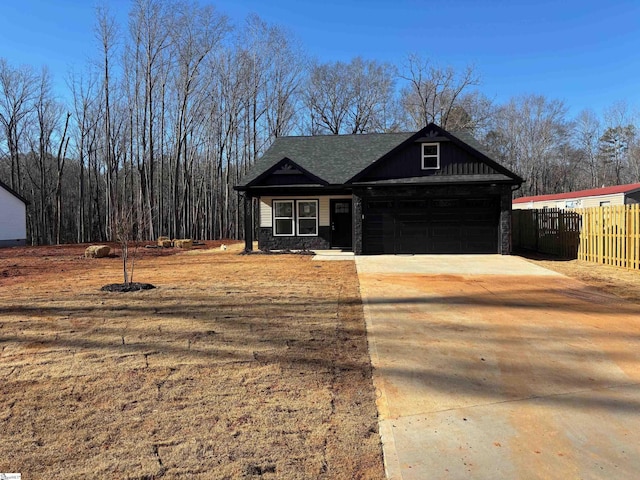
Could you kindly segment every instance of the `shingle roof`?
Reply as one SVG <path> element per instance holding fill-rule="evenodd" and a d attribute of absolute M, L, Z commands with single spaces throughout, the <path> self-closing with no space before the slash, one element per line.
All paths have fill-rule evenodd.
<path fill-rule="evenodd" d="M 598 196 L 615 194 L 620 193 L 630 193 L 640 189 L 640 183 L 636 183 L 634 184 L 618 185 L 614 186 L 598 188 L 558 194 L 541 195 L 537 196 L 522 197 L 514 200 L 513 203 L 525 203 L 534 201 L 546 201 L 567 199 L 576 198 L 580 198 L 592 196 Z"/>
<path fill-rule="evenodd" d="M 357 176 L 377 161 L 381 161 L 384 156 L 413 137 L 418 138 L 427 131 L 435 129 L 463 145 L 474 150 L 484 157 L 486 162 L 498 171 L 497 177 L 491 181 L 501 180 L 503 176 L 513 181 L 522 182 L 522 179 L 491 159 L 489 155 L 479 142 L 470 134 L 463 131 L 447 132 L 433 124 L 429 125 L 418 132 L 361 134 L 283 137 L 277 138 L 268 150 L 253 166 L 236 187 L 245 187 L 284 159 L 289 159 L 303 169 L 331 185 L 343 185 L 357 180 Z"/>
<path fill-rule="evenodd" d="M 277 138 L 268 150 L 253 166 L 240 183 L 240 185 L 248 184 L 266 170 L 284 158 L 288 158 L 300 166 L 331 184 L 343 184 L 373 162 L 412 136 L 415 132 L 403 133 L 307 136 L 285 137 Z"/>

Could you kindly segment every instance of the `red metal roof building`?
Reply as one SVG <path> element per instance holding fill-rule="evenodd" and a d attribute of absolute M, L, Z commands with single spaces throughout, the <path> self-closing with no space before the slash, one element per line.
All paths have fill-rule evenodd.
<path fill-rule="evenodd" d="M 523 197 L 513 200 L 513 209 L 567 208 L 584 208 L 598 206 L 619 205 L 640 203 L 640 183 L 618 185 L 557 194 Z"/>

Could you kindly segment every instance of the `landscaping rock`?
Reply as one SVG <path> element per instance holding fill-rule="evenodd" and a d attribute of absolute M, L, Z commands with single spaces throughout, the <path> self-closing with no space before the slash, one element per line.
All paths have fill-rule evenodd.
<path fill-rule="evenodd" d="M 189 249 L 193 247 L 193 243 L 192 239 L 178 239 L 174 240 L 174 245 L 176 248 Z"/>
<path fill-rule="evenodd" d="M 165 248 L 169 248 L 173 246 L 173 243 L 169 237 L 163 236 L 159 236 L 157 242 L 158 246 Z"/>
<path fill-rule="evenodd" d="M 85 251 L 85 258 L 100 258 L 107 257 L 110 253 L 110 247 L 106 245 L 93 245 L 88 247 Z"/>

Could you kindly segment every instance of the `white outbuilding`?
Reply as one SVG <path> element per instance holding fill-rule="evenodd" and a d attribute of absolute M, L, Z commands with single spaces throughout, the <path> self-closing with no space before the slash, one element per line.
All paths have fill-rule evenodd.
<path fill-rule="evenodd" d="M 26 206 L 28 202 L 21 196 L 5 184 L 0 181 L 0 247 L 26 245 Z"/>

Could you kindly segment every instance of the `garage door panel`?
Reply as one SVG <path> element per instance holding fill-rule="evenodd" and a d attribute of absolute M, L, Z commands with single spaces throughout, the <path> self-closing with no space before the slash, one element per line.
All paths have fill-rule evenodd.
<path fill-rule="evenodd" d="M 396 219 L 396 230 L 397 234 L 396 243 L 396 253 L 426 253 L 430 249 L 427 241 L 429 224 L 427 220 L 424 216 L 416 215 L 408 216 L 404 215 Z"/>
<path fill-rule="evenodd" d="M 498 237 L 499 203 L 497 198 L 480 198 L 376 199 L 365 203 L 364 240 L 363 250 L 367 253 L 498 253 Z"/>
<path fill-rule="evenodd" d="M 390 254 L 394 253 L 394 221 L 393 216 L 389 213 L 373 213 L 367 215 L 363 231 L 363 236 L 365 240 L 364 253 L 375 254 Z"/>
<path fill-rule="evenodd" d="M 450 224 L 435 224 L 431 226 L 430 231 L 431 235 L 430 242 L 430 253 L 456 253 L 460 252 L 462 247 L 461 242 L 461 234 L 462 227 L 458 224 L 448 223 Z"/>
<path fill-rule="evenodd" d="M 463 231 L 462 237 L 464 240 L 463 251 L 470 253 L 496 253 L 498 236 L 497 227 L 489 225 L 474 225 L 472 226 L 466 225 Z"/>

